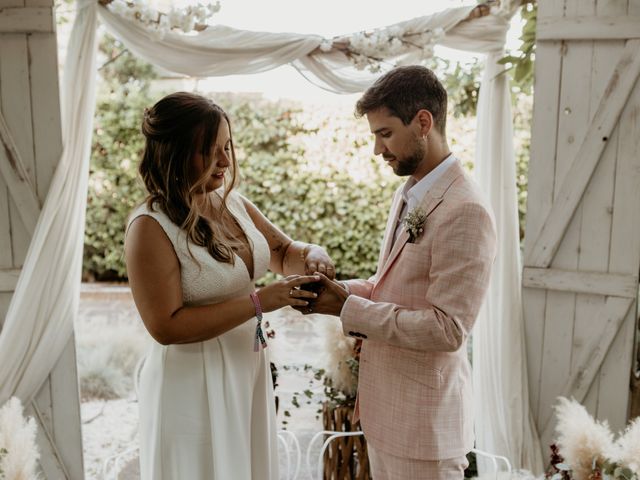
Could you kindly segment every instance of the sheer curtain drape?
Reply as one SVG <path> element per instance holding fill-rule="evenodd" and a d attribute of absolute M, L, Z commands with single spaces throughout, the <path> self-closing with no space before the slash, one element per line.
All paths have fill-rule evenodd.
<path fill-rule="evenodd" d="M 69 44 L 61 95 L 63 151 L 37 224 L 0 336 L 0 405 L 14 394 L 26 404 L 37 392 L 62 352 L 71 335 L 79 298 L 89 164 L 95 98 L 97 14 L 95 1 L 81 0 L 78 4 L 78 12 Z"/>
<path fill-rule="evenodd" d="M 511 104 L 507 77 L 497 62 L 502 56 L 501 51 L 488 53 L 482 80 L 477 113 L 476 178 L 488 196 L 495 211 L 499 251 L 493 268 L 491 285 L 473 332 L 473 377 L 474 381 L 476 442 L 479 448 L 506 456 L 517 466 L 542 474 L 543 463 L 538 434 L 530 412 L 521 295 L 521 271 L 515 163 L 513 145 Z"/>
<path fill-rule="evenodd" d="M 375 78 L 372 74 L 356 70 L 341 52 L 323 52 L 318 48 L 323 39 L 316 35 L 243 31 L 224 26 L 210 27 L 194 36 L 169 33 L 161 40 L 155 39 L 135 22 L 116 15 L 93 0 L 79 0 L 77 16 L 67 56 L 62 98 L 64 151 L 41 215 L 0 338 L 0 405 L 13 394 L 26 401 L 34 396 L 68 341 L 77 310 L 93 113 L 95 108 L 96 46 L 97 18 L 134 53 L 154 64 L 173 72 L 200 77 L 244 73 L 256 73 L 289 64 L 316 85 L 340 94 L 363 91 Z M 474 373 L 476 393 L 478 448 L 509 457 L 515 465 L 539 472 L 542 467 L 537 435 L 530 421 L 520 296 L 520 267 L 515 176 L 508 83 L 495 62 L 503 48 L 509 18 L 494 15 L 472 20 L 465 20 L 473 7 L 460 7 L 398 24 L 416 30 L 441 28 L 446 32 L 440 43 L 446 46 L 488 54 L 478 110 L 477 178 L 482 188 L 489 196 L 497 219 L 499 251 L 488 299 L 474 330 Z M 410 53 L 388 61 L 416 62 L 420 53 Z"/>

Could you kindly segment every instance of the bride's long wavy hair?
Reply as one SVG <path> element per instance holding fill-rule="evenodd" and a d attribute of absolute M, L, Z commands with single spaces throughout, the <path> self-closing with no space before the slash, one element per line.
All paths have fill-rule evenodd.
<path fill-rule="evenodd" d="M 196 204 L 196 196 L 206 193 L 205 186 L 210 177 L 214 161 L 211 154 L 223 118 L 231 127 L 229 118 L 222 108 L 203 96 L 185 92 L 178 92 L 166 96 L 149 109 L 145 110 L 142 129 L 146 142 L 139 171 L 148 193 L 146 200 L 149 209 L 154 210 L 158 208 L 186 232 L 189 242 L 206 248 L 213 258 L 222 262 L 234 264 L 233 247 L 236 243 L 220 221 L 211 222 L 199 215 Z M 224 192 L 219 219 L 224 214 L 230 214 L 225 200 L 238 182 L 237 162 L 231 138 L 231 172 L 224 178 Z M 199 152 L 210 167 L 199 179 L 193 179 L 193 160 Z"/>

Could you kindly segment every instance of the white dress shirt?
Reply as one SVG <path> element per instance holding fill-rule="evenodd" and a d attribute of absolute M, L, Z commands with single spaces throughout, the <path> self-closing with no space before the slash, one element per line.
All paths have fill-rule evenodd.
<path fill-rule="evenodd" d="M 435 183 L 457 159 L 452 153 L 439 164 L 439 165 L 417 182 L 412 176 L 407 180 L 402 191 L 403 205 L 397 221 L 396 230 L 394 236 L 394 243 L 398 236 L 401 232 L 403 227 L 402 223 L 407 213 L 417 207 L 430 189 Z"/>

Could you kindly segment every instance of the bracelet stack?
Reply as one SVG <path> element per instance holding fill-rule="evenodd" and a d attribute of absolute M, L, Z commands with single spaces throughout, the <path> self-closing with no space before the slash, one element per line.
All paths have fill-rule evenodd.
<path fill-rule="evenodd" d="M 267 347 L 267 344 L 263 332 L 262 328 L 262 324 L 263 314 L 260 301 L 258 296 L 255 291 L 250 294 L 250 297 L 253 302 L 255 310 L 257 322 L 256 329 L 254 345 L 254 352 L 258 352 L 260 350 L 260 346 L 263 349 Z"/>

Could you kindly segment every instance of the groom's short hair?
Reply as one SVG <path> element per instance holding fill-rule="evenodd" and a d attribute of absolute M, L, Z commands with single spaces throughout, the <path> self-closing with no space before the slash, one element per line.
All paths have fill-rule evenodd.
<path fill-rule="evenodd" d="M 414 65 L 397 67 L 383 75 L 370 87 L 366 91 L 356 104 L 356 116 L 361 117 L 372 111 L 385 107 L 395 116 L 401 119 L 404 125 L 408 125 L 413 119 L 419 110 L 425 109 L 431 112 L 436 127 L 440 133 L 445 134 L 447 106 L 447 92 L 432 70 L 425 67 Z"/>

